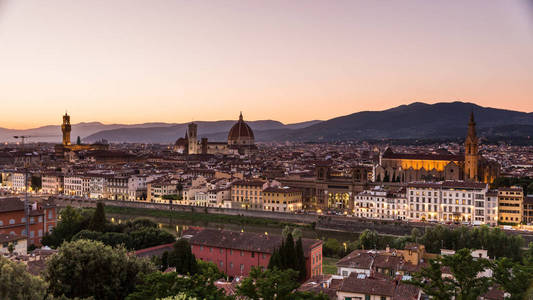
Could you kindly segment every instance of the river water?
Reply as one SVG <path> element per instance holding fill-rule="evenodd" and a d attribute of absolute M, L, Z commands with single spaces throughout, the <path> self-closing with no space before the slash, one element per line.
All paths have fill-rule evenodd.
<path fill-rule="evenodd" d="M 243 225 L 239 224 L 210 222 L 202 221 L 197 221 L 182 219 L 177 219 L 169 220 L 169 218 L 165 218 L 148 216 L 144 217 L 119 214 L 108 214 L 110 221 L 115 222 L 126 222 L 124 221 L 140 218 L 144 218 L 149 219 L 160 225 L 160 228 L 164 229 L 169 232 L 178 236 L 180 235 L 182 231 L 191 227 L 212 228 L 234 231 L 238 231 L 270 234 L 277 235 L 281 235 L 283 228 L 276 226 L 271 226 L 251 225 L 247 224 Z M 355 233 L 341 231 L 313 229 L 308 227 L 297 227 L 301 230 L 303 238 L 323 239 L 334 238 L 342 242 L 347 241 L 353 241 L 357 239 L 359 234 Z"/>

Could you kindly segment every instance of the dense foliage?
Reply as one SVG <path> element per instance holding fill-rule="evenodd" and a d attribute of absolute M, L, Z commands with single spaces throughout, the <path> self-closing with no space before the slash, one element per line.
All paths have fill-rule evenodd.
<path fill-rule="evenodd" d="M 181 294 L 194 298 L 201 299 L 228 299 L 222 290 L 220 290 L 214 285 L 214 281 L 218 279 L 206 274 L 200 273 L 192 275 L 183 276 L 176 272 L 163 273 L 159 272 L 155 272 L 144 276 L 141 283 L 137 285 L 134 292 L 129 295 L 126 299 L 131 300 L 146 300 L 163 298 Z"/>
<path fill-rule="evenodd" d="M 275 249 L 270 259 L 268 266 L 269 269 L 274 269 L 285 270 L 289 269 L 294 270 L 298 273 L 298 277 L 297 277 L 300 281 L 304 281 L 307 275 L 306 265 L 301 236 L 295 243 L 293 237 L 292 233 L 288 232 L 286 236 L 281 245 L 278 249 Z"/>
<path fill-rule="evenodd" d="M 253 299 L 262 299 L 266 300 L 281 299 L 328 299 L 324 294 L 315 294 L 299 292 L 294 290 L 299 287 L 300 283 L 298 281 L 298 272 L 291 269 L 284 270 L 280 270 L 276 268 L 270 269 L 263 271 L 259 268 L 253 268 L 248 277 L 244 278 L 237 290 L 238 296 Z"/>
<path fill-rule="evenodd" d="M 426 247 L 426 251 L 432 253 L 440 254 L 440 249 L 446 249 L 459 250 L 464 248 L 479 249 L 487 249 L 489 257 L 507 257 L 515 261 L 521 260 L 521 248 L 525 245 L 522 236 L 509 234 L 498 228 L 491 228 L 487 226 L 483 226 L 471 228 L 464 226 L 453 228 L 448 226 L 438 225 L 426 227 L 423 233 L 415 228 L 410 236 L 400 237 L 381 235 L 374 231 L 366 230 L 361 233 L 356 241 L 340 243 L 339 241 L 330 238 L 324 241 L 323 250 L 323 255 L 327 257 L 343 257 L 348 253 L 356 249 L 384 249 L 388 246 L 398 249 L 403 249 L 408 242 L 414 242 L 422 244 Z"/>
<path fill-rule="evenodd" d="M 424 269 L 419 273 L 414 275 L 412 283 L 422 288 L 424 293 L 437 300 L 452 299 L 463 300 L 472 299 L 476 299 L 487 292 L 491 284 L 491 280 L 487 277 L 483 276 L 476 276 L 481 272 L 489 268 L 490 264 L 488 260 L 480 258 L 473 259 L 469 249 L 462 249 L 453 255 L 447 256 L 431 261 L 429 267 Z M 443 268 L 449 269 L 452 276 L 443 276 Z"/>
<path fill-rule="evenodd" d="M 60 214 L 60 221 L 50 234 L 45 235 L 42 240 L 42 244 L 55 248 L 59 247 L 64 241 L 70 241 L 84 239 L 100 241 L 107 245 L 114 246 L 122 244 L 128 249 L 136 250 L 173 242 L 175 239 L 173 235 L 158 228 L 154 222 L 146 219 L 140 219 L 126 222 L 122 224 L 114 224 L 107 221 L 103 204 L 99 203 L 96 209 L 92 212 L 88 210 L 81 210 L 68 207 L 62 210 Z"/>
<path fill-rule="evenodd" d="M 64 295 L 68 297 L 88 297 L 92 296 L 96 299 L 122 299 L 134 290 L 136 283 L 140 282 L 142 275 L 151 273 L 156 270 L 149 261 L 128 255 L 126 249 L 121 246 L 114 248 L 97 241 L 83 240 L 79 240 L 71 242 L 65 242 L 59 247 L 58 252 L 48 260 L 45 277 L 49 284 L 49 291 L 56 296 Z"/>
<path fill-rule="evenodd" d="M 177 272 L 180 274 L 194 274 L 198 272 L 198 265 L 196 259 L 191 250 L 191 248 L 187 240 L 181 239 L 175 243 L 172 251 L 168 255 L 168 267 L 175 267 Z"/>
<path fill-rule="evenodd" d="M 491 286 L 496 287 L 509 294 L 511 299 L 525 299 L 527 295 L 531 295 L 531 291 L 527 292 L 533 284 L 533 244 L 530 244 L 528 251 L 522 261 L 514 261 L 505 257 L 492 261 L 481 258 L 476 258 L 472 257 L 470 250 L 466 248 L 458 251 L 455 255 L 446 256 L 430 261 L 429 266 L 413 276 L 411 283 L 422 288 L 423 292 L 428 295 L 437 300 L 452 299 L 462 300 L 469 299 L 477 299 L 485 294 Z M 443 276 L 443 270 L 449 270 L 452 276 Z M 481 272 L 486 272 L 485 276 L 479 276 Z M 487 276 L 492 271 L 492 277 Z"/>
<path fill-rule="evenodd" d="M 44 280 L 37 276 L 32 275 L 26 271 L 26 266 L 20 263 L 13 262 L 0 255 L 0 299 L 24 300 L 29 299 L 45 299 L 47 288 L 47 284 Z"/>

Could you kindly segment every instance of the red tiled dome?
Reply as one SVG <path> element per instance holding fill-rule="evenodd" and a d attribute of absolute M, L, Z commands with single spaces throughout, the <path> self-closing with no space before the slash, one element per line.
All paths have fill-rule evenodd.
<path fill-rule="evenodd" d="M 230 129 L 228 136 L 228 140 L 232 140 L 247 139 L 254 139 L 254 135 L 252 129 L 243 121 L 243 117 L 241 112 L 238 122 Z"/>

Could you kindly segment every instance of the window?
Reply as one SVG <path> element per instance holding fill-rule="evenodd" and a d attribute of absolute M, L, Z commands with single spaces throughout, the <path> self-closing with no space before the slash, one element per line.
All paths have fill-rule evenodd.
<path fill-rule="evenodd" d="M 240 271 L 243 272 L 244 272 L 244 264 L 240 264 Z"/>
<path fill-rule="evenodd" d="M 241 257 L 244 256 L 244 253 L 241 249 L 240 254 Z"/>
<path fill-rule="evenodd" d="M 14 219 L 10 219 L 9 222 L 10 225 L 15 224 L 15 220 Z"/>
<path fill-rule="evenodd" d="M 252 259 L 253 258 L 255 257 L 255 253 L 253 251 L 251 254 Z"/>

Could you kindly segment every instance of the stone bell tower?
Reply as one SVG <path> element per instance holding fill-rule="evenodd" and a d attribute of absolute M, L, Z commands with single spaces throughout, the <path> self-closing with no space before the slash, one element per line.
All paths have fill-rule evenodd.
<path fill-rule="evenodd" d="M 63 134 L 62 143 L 65 146 L 71 145 L 70 134 L 71 136 L 71 130 L 70 117 L 66 112 L 65 115 L 63 117 L 63 122 L 61 126 L 62 134 Z"/>
<path fill-rule="evenodd" d="M 476 134 L 476 124 L 474 120 L 474 115 L 472 111 L 470 115 L 470 120 L 468 124 L 468 131 L 467 136 L 465 142 L 465 155 L 464 176 L 466 181 L 478 181 L 478 165 L 479 161 L 478 142 L 478 138 Z"/>

